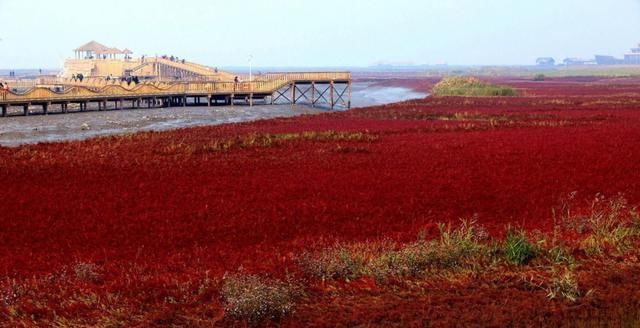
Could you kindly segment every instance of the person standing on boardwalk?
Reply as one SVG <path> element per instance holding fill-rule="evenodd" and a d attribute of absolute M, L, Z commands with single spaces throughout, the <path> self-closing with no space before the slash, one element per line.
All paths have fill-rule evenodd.
<path fill-rule="evenodd" d="M 240 77 L 236 76 L 234 78 L 234 91 L 238 90 L 237 89 L 237 87 L 239 82 L 239 78 Z"/>

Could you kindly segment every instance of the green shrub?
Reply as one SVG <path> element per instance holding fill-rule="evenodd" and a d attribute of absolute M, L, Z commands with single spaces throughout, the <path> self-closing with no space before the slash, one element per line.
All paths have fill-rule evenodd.
<path fill-rule="evenodd" d="M 474 77 L 448 77 L 443 79 L 433 87 L 432 94 L 436 96 L 474 96 L 478 97 L 507 96 L 516 96 L 517 92 L 513 88 L 506 86 L 502 86 L 485 83 Z"/>
<path fill-rule="evenodd" d="M 511 263 L 521 265 L 529 263 L 537 254 L 537 249 L 527 238 L 523 231 L 516 232 L 509 228 L 508 228 L 504 243 L 504 254 L 507 261 Z"/>
<path fill-rule="evenodd" d="M 536 74 L 533 78 L 534 81 L 544 81 L 546 78 L 547 77 L 543 74 Z"/>

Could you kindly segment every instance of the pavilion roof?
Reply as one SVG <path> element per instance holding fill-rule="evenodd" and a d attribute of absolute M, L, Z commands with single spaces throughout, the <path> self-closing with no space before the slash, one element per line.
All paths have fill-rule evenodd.
<path fill-rule="evenodd" d="M 100 52 L 108 49 L 110 48 L 106 46 L 95 41 L 91 41 L 87 43 L 76 49 L 74 50 L 77 51 L 89 51 Z"/>
<path fill-rule="evenodd" d="M 122 54 L 124 53 L 120 50 L 116 48 L 104 48 L 106 49 L 99 50 L 95 52 L 99 55 L 105 55 L 118 54 Z"/>

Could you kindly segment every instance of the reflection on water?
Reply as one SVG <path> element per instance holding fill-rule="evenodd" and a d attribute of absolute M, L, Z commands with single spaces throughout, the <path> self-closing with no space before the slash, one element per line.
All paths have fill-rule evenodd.
<path fill-rule="evenodd" d="M 0 118 L 0 146 L 17 146 L 22 144 L 84 139 L 93 137 L 144 131 L 156 131 L 187 127 L 242 122 L 326 112 L 327 109 L 312 108 L 305 105 L 258 105 L 251 107 L 246 106 L 200 107 L 183 107 L 148 109 L 143 109 L 77 113 L 58 115 Z M 427 95 L 403 88 L 373 86 L 367 83 L 352 83 L 352 107 L 362 107 L 397 102 L 405 100 L 425 97 Z"/>

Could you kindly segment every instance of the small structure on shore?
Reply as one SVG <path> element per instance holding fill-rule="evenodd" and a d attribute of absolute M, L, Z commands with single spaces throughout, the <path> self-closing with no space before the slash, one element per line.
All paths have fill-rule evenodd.
<path fill-rule="evenodd" d="M 536 60 L 536 64 L 539 66 L 546 66 L 544 67 L 554 66 L 555 64 L 555 59 L 551 57 L 541 57 Z"/>
<path fill-rule="evenodd" d="M 635 65 L 640 65 L 640 43 L 637 48 L 632 48 L 630 53 L 625 54 L 625 58 L 624 60 L 626 64 Z"/>
<path fill-rule="evenodd" d="M 624 58 L 618 58 L 608 55 L 596 55 L 594 60 L 587 60 L 576 58 L 567 58 L 563 60 L 563 64 L 566 66 L 597 65 L 640 65 L 640 43 L 638 47 L 632 48 L 629 52 L 624 55 Z M 541 57 L 536 60 L 536 64 L 539 66 L 545 66 L 550 67 L 555 65 L 555 59 L 548 57 Z"/>

